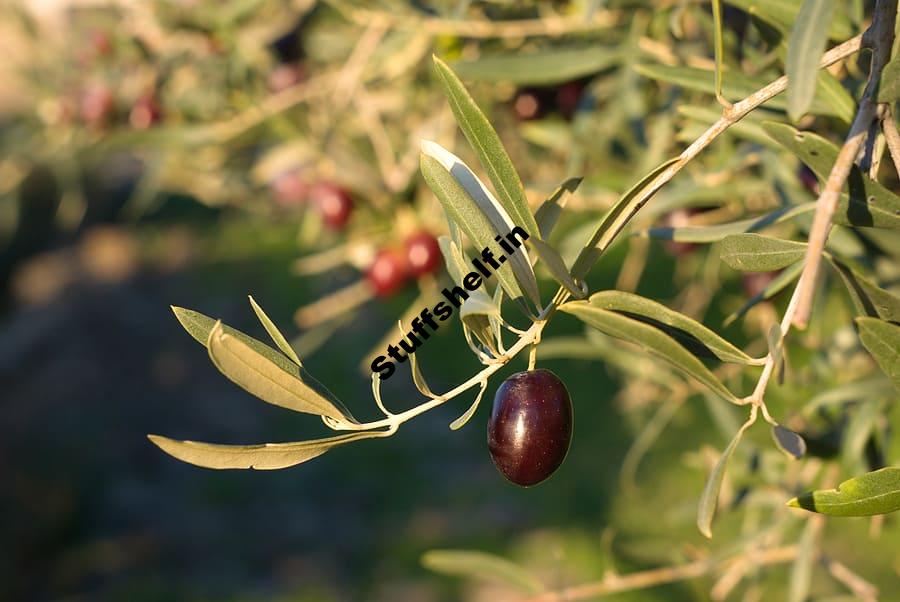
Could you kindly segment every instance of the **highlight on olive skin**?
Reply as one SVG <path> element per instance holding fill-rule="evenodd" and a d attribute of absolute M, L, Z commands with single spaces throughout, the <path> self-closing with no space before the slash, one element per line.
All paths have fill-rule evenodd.
<path fill-rule="evenodd" d="M 500 473 L 512 483 L 525 487 L 535 485 L 547 479 L 560 467 L 566 456 L 571 442 L 573 425 L 573 410 L 569 394 L 564 384 L 552 371 L 542 369 L 513 374 L 501 384 L 496 393 L 488 426 L 488 444 L 492 460 Z"/>

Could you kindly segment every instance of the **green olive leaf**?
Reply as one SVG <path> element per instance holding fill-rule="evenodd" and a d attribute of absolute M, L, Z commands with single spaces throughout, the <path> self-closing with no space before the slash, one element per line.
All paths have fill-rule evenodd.
<path fill-rule="evenodd" d="M 287 373 L 276 364 L 233 335 L 224 332 L 221 323 L 217 323 L 211 331 L 207 343 L 209 354 L 215 366 L 230 380 L 248 392 L 268 403 L 294 411 L 329 417 L 339 422 L 345 421 L 345 415 L 327 399 L 319 394 L 300 379 Z"/>
<path fill-rule="evenodd" d="M 443 574 L 490 581 L 508 585 L 527 593 L 536 594 L 542 592 L 544 588 L 540 582 L 522 567 L 502 557 L 477 551 L 459 550 L 430 550 L 423 555 L 421 561 L 423 566 L 428 569 Z"/>
<path fill-rule="evenodd" d="M 804 0 L 797 17 L 792 27 L 789 41 L 786 68 L 788 79 L 787 97 L 788 113 L 792 120 L 796 121 L 805 114 L 814 97 L 821 58 L 824 53 L 827 40 L 827 26 L 831 22 L 834 8 L 834 0 Z"/>
<path fill-rule="evenodd" d="M 788 506 L 805 509 L 809 511 L 832 516 L 868 516 L 891 513 L 900 509 L 900 467 L 886 467 L 845 481 L 839 485 L 837 489 L 812 491 L 787 501 Z"/>
<path fill-rule="evenodd" d="M 879 103 L 894 103 L 900 100 L 900 55 L 895 55 L 891 61 L 884 68 L 881 75 L 877 98 Z"/>
<path fill-rule="evenodd" d="M 881 400 L 868 400 L 859 404 L 853 409 L 848 423 L 844 431 L 842 439 L 842 455 L 841 459 L 844 470 L 848 472 L 858 472 L 865 469 L 865 448 L 873 432 L 876 428 L 878 420 L 881 415 Z"/>
<path fill-rule="evenodd" d="M 817 542 L 820 532 L 813 521 L 807 521 L 799 540 L 797 555 L 792 565 L 789 585 L 788 602 L 805 602 L 808 598 L 812 579 L 813 565 L 816 555 Z"/>
<path fill-rule="evenodd" d="M 796 459 L 800 459 L 805 455 L 807 448 L 805 440 L 798 434 L 780 425 L 776 425 L 772 427 L 772 436 L 774 441 L 779 449 L 788 455 Z"/>
<path fill-rule="evenodd" d="M 538 238 L 532 238 L 528 241 L 553 278 L 569 292 L 573 296 L 578 299 L 584 298 L 584 292 L 575 281 L 571 275 L 566 265 L 564 260 L 556 249 L 544 241 Z"/>
<path fill-rule="evenodd" d="M 764 215 L 727 223 L 703 226 L 665 227 L 656 227 L 640 232 L 639 235 L 664 240 L 695 243 L 709 243 L 721 241 L 727 236 L 757 231 L 807 213 L 812 212 L 815 208 L 815 202 L 789 207 L 781 208 Z"/>
<path fill-rule="evenodd" d="M 443 206 L 446 212 L 477 248 L 496 248 L 495 235 L 506 236 L 515 226 L 510 217 L 466 165 L 457 157 L 433 142 L 422 141 L 421 169 L 424 178 Z M 540 307 L 540 298 L 533 270 L 524 244 L 513 252 L 496 272 L 497 278 L 511 299 L 523 297 L 522 289 L 536 306 Z"/>
<path fill-rule="evenodd" d="M 594 45 L 585 47 L 569 48 L 552 48 L 531 52 L 502 53 L 483 55 L 476 60 L 453 62 L 452 67 L 460 77 L 494 83 L 502 81 L 520 85 L 537 85 L 548 86 L 567 82 L 593 74 L 618 64 L 621 60 L 621 51 L 605 46 Z"/>
<path fill-rule="evenodd" d="M 856 309 L 863 316 L 878 318 L 888 321 L 900 323 L 900 297 L 880 287 L 845 263 L 829 254 L 825 255 L 844 283 Z"/>
<path fill-rule="evenodd" d="M 364 439 L 389 436 L 393 431 L 369 431 L 345 434 L 327 438 L 294 443 L 270 443 L 254 445 L 226 445 L 201 442 L 176 440 L 158 435 L 148 435 L 149 439 L 163 451 L 181 461 L 201 467 L 213 469 L 240 469 L 273 470 L 289 467 L 308 461 L 325 453 L 335 446 Z"/>
<path fill-rule="evenodd" d="M 736 433 L 720 457 L 709 476 L 706 483 L 699 502 L 696 523 L 699 531 L 707 538 L 712 538 L 711 526 L 717 508 L 719 495 L 729 460 L 736 449 L 745 431 L 753 422 L 747 421 Z"/>
<path fill-rule="evenodd" d="M 869 317 L 860 317 L 855 320 L 863 346 L 869 351 L 883 371 L 900 391 L 900 325 Z"/>
<path fill-rule="evenodd" d="M 573 301 L 562 305 L 558 308 L 577 317 L 586 324 L 608 335 L 631 342 L 669 363 L 676 368 L 697 380 L 725 399 L 736 402 L 736 398 L 730 391 L 703 363 L 671 337 L 655 327 L 615 312 L 593 306 L 587 301 Z"/>
<path fill-rule="evenodd" d="M 626 226 L 642 206 L 638 201 L 638 195 L 661 174 L 679 160 L 673 157 L 659 165 L 644 176 L 624 194 L 606 214 L 600 223 L 589 241 L 579 254 L 571 270 L 572 276 L 577 280 L 583 280 L 590 269 Z"/>
<path fill-rule="evenodd" d="M 300 381 L 316 395 L 322 398 L 336 408 L 343 416 L 342 421 L 354 424 L 359 424 L 342 402 L 321 383 L 305 370 L 271 347 L 229 326 L 221 324 L 222 332 L 237 339 L 257 354 L 268 360 L 292 377 Z M 172 305 L 172 310 L 181 324 L 192 337 L 207 348 L 210 335 L 217 321 L 201 313 Z"/>
<path fill-rule="evenodd" d="M 455 431 L 461 428 L 473 417 L 479 406 L 487 386 L 487 379 L 480 382 L 480 389 L 474 401 L 464 413 L 450 424 L 450 429 Z"/>
<path fill-rule="evenodd" d="M 596 293 L 590 296 L 588 301 L 592 306 L 621 313 L 661 329 L 671 336 L 686 348 L 702 355 L 715 357 L 722 361 L 751 365 L 761 365 L 764 361 L 751 357 L 702 324 L 653 300 L 623 291 L 610 290 Z"/>
<path fill-rule="evenodd" d="M 866 177 L 855 164 L 848 179 L 849 194 L 842 193 L 833 220 L 835 224 L 858 227 L 885 228 L 893 230 L 900 230 L 900 198 L 879 183 Z M 771 122 L 764 122 L 763 127 L 770 136 L 806 164 L 822 180 L 826 180 L 837 157 L 839 150 L 833 143 L 811 132 L 798 130 L 786 124 Z"/>
<path fill-rule="evenodd" d="M 295 351 L 281 332 L 277 328 L 274 323 L 257 303 L 252 296 L 248 296 L 252 309 L 278 348 L 290 359 L 299 366 L 302 367 L 302 363 Z"/>
<path fill-rule="evenodd" d="M 539 236 L 538 228 L 528 204 L 523 185 L 515 168 L 499 137 L 487 118 L 471 97 L 462 83 L 453 71 L 438 56 L 433 56 L 435 71 L 447 97 L 458 124 L 477 155 L 498 194 L 500 203 L 509 215 L 519 225 L 531 236 Z"/>
<path fill-rule="evenodd" d="M 735 270 L 759 272 L 774 271 L 790 265 L 804 258 L 807 244 L 751 233 L 728 235 L 722 241 L 720 257 L 728 266 Z"/>
<path fill-rule="evenodd" d="M 712 70 L 702 68 L 653 64 L 638 64 L 633 67 L 637 72 L 647 78 L 668 83 L 691 90 L 711 94 L 715 94 L 715 79 Z M 853 118 L 853 111 L 849 111 L 845 102 L 835 104 L 831 98 L 833 91 L 823 91 L 824 78 L 815 77 L 816 93 L 808 110 L 811 114 L 837 117 L 848 124 Z M 728 76 L 723 83 L 723 94 L 728 98 L 744 98 L 751 95 L 768 84 L 768 80 L 762 77 L 751 77 L 737 71 L 729 71 Z M 776 96 L 766 102 L 765 107 L 771 109 L 786 110 L 788 106 L 787 99 L 782 96 Z"/>
<path fill-rule="evenodd" d="M 535 214 L 535 219 L 538 225 L 539 229 L 540 238 L 545 240 L 549 237 L 562 211 L 566 192 L 573 194 L 581 183 L 583 179 L 582 177 L 574 177 L 568 179 L 559 186 L 550 197 L 543 202 Z"/>
<path fill-rule="evenodd" d="M 779 29 L 784 35 L 796 21 L 801 10 L 802 0 L 723 0 L 728 4 L 737 7 Z M 826 26 L 829 38 L 842 41 L 853 36 L 857 33 L 849 19 L 844 14 L 837 12 Z"/>

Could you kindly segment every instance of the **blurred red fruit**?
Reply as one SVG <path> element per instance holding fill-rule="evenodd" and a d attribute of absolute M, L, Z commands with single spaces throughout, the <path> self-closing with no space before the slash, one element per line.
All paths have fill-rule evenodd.
<path fill-rule="evenodd" d="M 664 220 L 665 227 L 676 228 L 687 227 L 690 223 L 690 218 L 696 211 L 681 208 L 669 213 Z M 694 251 L 697 245 L 692 243 L 673 240 L 664 240 L 663 244 L 666 250 L 672 255 L 676 257 L 686 256 Z"/>
<path fill-rule="evenodd" d="M 408 276 L 408 266 L 402 254 L 392 249 L 385 249 L 378 253 L 366 273 L 366 278 L 371 285 L 376 295 L 380 297 L 386 297 L 391 295 L 402 287 Z"/>
<path fill-rule="evenodd" d="M 295 171 L 289 171 L 279 174 L 271 183 L 271 189 L 277 203 L 282 206 L 287 207 L 297 206 L 303 204 L 307 199 L 309 188 L 306 182 L 301 178 L 299 173 Z"/>
<path fill-rule="evenodd" d="M 741 278 L 742 287 L 746 296 L 750 298 L 754 297 L 762 293 L 771 282 L 778 276 L 779 272 L 750 272 L 742 273 Z"/>
<path fill-rule="evenodd" d="M 267 79 L 267 84 L 269 89 L 274 92 L 280 92 L 297 84 L 304 79 L 305 70 L 302 65 L 282 63 L 275 67 L 270 73 Z"/>
<path fill-rule="evenodd" d="M 310 199 L 320 212 L 323 222 L 329 227 L 336 230 L 344 227 L 349 220 L 353 207 L 353 202 L 349 195 L 342 187 L 329 183 L 318 183 L 311 188 Z"/>
<path fill-rule="evenodd" d="M 408 238 L 405 244 L 406 258 L 409 268 L 410 273 L 417 278 L 427 274 L 432 274 L 439 268 L 442 262 L 442 257 L 439 245 L 437 239 L 428 232 L 422 231 Z"/>
<path fill-rule="evenodd" d="M 814 195 L 818 197 L 820 193 L 820 187 L 818 178 L 812 170 L 805 165 L 802 165 L 798 171 L 798 178 L 803 186 Z"/>
<path fill-rule="evenodd" d="M 90 33 L 90 46 L 96 56 L 108 56 L 112 51 L 112 44 L 108 35 L 101 31 L 95 30 Z"/>
<path fill-rule="evenodd" d="M 89 125 L 100 125 L 110 118 L 114 109 L 114 97 L 110 89 L 106 86 L 102 84 L 94 84 L 85 89 L 81 95 L 80 104 L 80 115 L 82 120 Z"/>
<path fill-rule="evenodd" d="M 147 129 L 160 121 L 162 115 L 160 106 L 158 104 L 154 95 L 147 94 L 142 96 L 136 101 L 131 110 L 129 116 L 129 123 L 136 129 Z"/>
<path fill-rule="evenodd" d="M 576 111 L 584 89 L 584 85 L 580 82 L 569 82 L 557 88 L 555 96 L 556 108 L 566 119 L 570 119 Z"/>
<path fill-rule="evenodd" d="M 545 104 L 539 93 L 535 90 L 526 89 L 518 92 L 513 101 L 513 108 L 516 115 L 520 120 L 525 121 L 537 119 L 543 115 L 545 111 Z"/>

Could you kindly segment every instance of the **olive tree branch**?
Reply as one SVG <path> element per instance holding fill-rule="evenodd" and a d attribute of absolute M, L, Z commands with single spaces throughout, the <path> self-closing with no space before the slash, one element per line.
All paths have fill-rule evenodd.
<path fill-rule="evenodd" d="M 900 132 L 899 132 L 891 110 L 888 106 L 882 121 L 882 128 L 889 152 L 898 175 L 900 175 Z"/>
<path fill-rule="evenodd" d="M 755 567 L 787 563 L 793 560 L 799 551 L 796 545 L 785 546 L 750 552 L 741 551 L 740 555 L 723 560 L 712 558 L 703 559 L 678 566 L 660 568 L 637 572 L 626 575 L 609 574 L 600 581 L 575 586 L 552 592 L 548 592 L 523 600 L 523 602 L 555 602 L 561 600 L 570 601 L 588 599 L 623 592 L 649 588 L 708 575 L 718 570 L 724 570 L 736 562 L 751 560 Z"/>
<path fill-rule="evenodd" d="M 793 325 L 804 329 L 808 322 L 818 273 L 825 244 L 831 228 L 831 222 L 842 191 L 872 123 L 877 117 L 877 95 L 883 68 L 889 62 L 894 39 L 894 25 L 897 14 L 897 0 L 878 0 L 870 27 L 863 36 L 863 43 L 873 49 L 869 76 L 858 110 L 844 144 L 839 153 L 817 202 L 817 207 L 809 237 L 803 272 L 797 286 L 799 297 L 792 320 Z"/>

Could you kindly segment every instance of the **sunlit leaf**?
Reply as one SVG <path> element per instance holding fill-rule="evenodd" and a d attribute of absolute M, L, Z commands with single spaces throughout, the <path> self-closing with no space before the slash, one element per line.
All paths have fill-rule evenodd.
<path fill-rule="evenodd" d="M 711 94 L 715 93 L 714 74 L 711 70 L 691 67 L 650 64 L 641 64 L 634 67 L 637 72 L 648 78 L 668 83 L 692 90 Z M 723 83 L 723 94 L 729 98 L 744 98 L 769 84 L 769 80 L 763 77 L 751 77 L 736 71 L 730 71 Z M 808 111 L 813 114 L 838 117 L 847 123 L 853 119 L 853 112 L 848 113 L 844 104 L 835 105 L 822 88 L 819 78 L 816 78 L 816 92 Z M 787 110 L 787 100 L 782 96 L 776 96 L 763 105 L 770 109 Z"/>
<path fill-rule="evenodd" d="M 804 0 L 796 20 L 791 29 L 786 66 L 786 71 L 788 78 L 787 99 L 789 115 L 795 122 L 805 113 L 812 102 L 816 89 L 816 84 L 820 61 L 825 49 L 827 38 L 827 26 L 831 22 L 834 11 L 834 0 Z"/>
<path fill-rule="evenodd" d="M 466 411 L 459 417 L 450 424 L 450 430 L 457 430 L 461 428 L 473 417 L 479 406 L 487 386 L 487 380 L 483 380 L 480 384 L 480 389 L 474 401 Z"/>
<path fill-rule="evenodd" d="M 221 324 L 222 332 L 236 338 L 258 354 L 269 360 L 285 372 L 295 378 L 300 380 L 316 394 L 325 399 L 342 413 L 346 422 L 358 423 L 343 403 L 323 385 L 304 369 L 271 347 L 225 324 Z M 199 312 L 178 307 L 172 305 L 172 309 L 180 323 L 191 336 L 207 348 L 210 335 L 217 321 Z"/>
<path fill-rule="evenodd" d="M 878 286 L 873 282 L 859 273 L 848 265 L 831 255 L 827 255 L 828 260 L 840 276 L 845 285 L 858 312 L 864 316 L 875 317 L 885 320 L 900 323 L 900 297 Z"/>
<path fill-rule="evenodd" d="M 538 228 L 528 204 L 522 183 L 499 137 L 489 121 L 471 97 L 457 76 L 443 61 L 435 56 L 434 61 L 435 71 L 448 99 L 452 110 L 461 129 L 477 155 L 495 188 L 500 202 L 514 222 L 524 228 L 530 236 L 538 236 Z"/>
<path fill-rule="evenodd" d="M 321 455 L 336 446 L 364 439 L 389 436 L 391 431 L 375 432 L 370 431 L 351 433 L 322 439 L 293 443 L 272 443 L 253 445 L 225 445 L 191 441 L 180 441 L 157 435 L 148 435 L 149 439 L 166 453 L 184 462 L 205 468 L 218 469 L 244 469 L 271 470 L 289 467 L 305 462 Z"/>
<path fill-rule="evenodd" d="M 302 367 L 302 363 L 294 350 L 280 331 L 264 311 L 256 302 L 252 296 L 248 296 L 252 308 L 255 313 L 267 332 L 280 350 L 297 365 Z"/>
<path fill-rule="evenodd" d="M 718 500 L 728 463 L 750 422 L 743 425 L 734 436 L 720 457 L 709 476 L 706 483 L 699 502 L 696 523 L 699 531 L 707 538 L 712 538 L 711 526 L 718 504 Z"/>
<path fill-rule="evenodd" d="M 643 177 L 619 199 L 613 207 L 608 211 L 590 239 L 578 256 L 571 270 L 572 276 L 577 280 L 583 280 L 589 270 L 626 226 L 640 208 L 637 201 L 639 194 L 661 174 L 679 159 L 673 158 L 662 163 Z"/>
<path fill-rule="evenodd" d="M 568 290 L 568 292 L 576 298 L 584 298 L 584 292 L 574 280 L 558 251 L 550 245 L 542 240 L 537 238 L 531 238 L 529 242 L 553 278 L 561 285 Z"/>
<path fill-rule="evenodd" d="M 496 248 L 495 236 L 506 236 L 515 226 L 509 216 L 466 165 L 457 157 L 435 143 L 422 141 L 421 169 L 426 182 L 441 202 L 446 212 L 477 248 Z M 500 283 L 511 299 L 523 297 L 523 290 L 536 306 L 540 306 L 540 299 L 534 274 L 524 244 L 510 255 L 495 273 Z"/>
<path fill-rule="evenodd" d="M 618 313 L 592 306 L 588 301 L 573 301 L 560 306 L 560 310 L 574 315 L 590 326 L 608 335 L 631 342 L 671 364 L 676 368 L 699 381 L 727 400 L 736 400 L 735 396 L 725 386 L 701 361 L 683 347 L 674 339 L 657 328 Z"/>
<path fill-rule="evenodd" d="M 868 178 L 854 164 L 848 181 L 849 195 L 842 194 L 833 220 L 835 224 L 863 227 L 887 228 L 894 230 L 900 229 L 900 198 L 880 184 Z M 831 142 L 811 132 L 801 132 L 788 125 L 774 122 L 765 122 L 763 126 L 769 135 L 805 163 L 822 180 L 826 180 L 838 155 L 838 148 Z"/>
<path fill-rule="evenodd" d="M 806 251 L 806 244 L 752 233 L 730 235 L 723 239 L 720 254 L 720 258 L 732 269 L 743 271 L 763 272 L 778 270 L 804 258 Z"/>
<path fill-rule="evenodd" d="M 533 52 L 522 52 L 484 55 L 476 60 L 455 62 L 451 66 L 460 77 L 491 82 L 510 82 L 517 85 L 552 85 L 567 82 L 593 74 L 613 66 L 621 61 L 621 51 L 607 46 L 594 45 L 580 48 L 548 48 Z"/>
<path fill-rule="evenodd" d="M 900 510 L 900 467 L 886 467 L 845 481 L 839 485 L 837 489 L 813 491 L 789 500 L 788 505 L 831 516 L 868 516 L 888 513 Z"/>
<path fill-rule="evenodd" d="M 622 313 L 660 328 L 688 349 L 701 349 L 710 355 L 724 361 L 758 366 L 761 362 L 751 357 L 702 324 L 691 318 L 650 299 L 624 291 L 609 290 L 592 294 L 588 301 L 591 306 Z"/>
<path fill-rule="evenodd" d="M 855 319 L 863 346 L 870 352 L 886 375 L 890 377 L 896 387 L 900 390 L 900 325 L 869 317 L 863 317 Z"/>
<path fill-rule="evenodd" d="M 502 557 L 477 551 L 459 550 L 432 550 L 425 553 L 422 557 L 421 562 L 428 569 L 439 573 L 462 577 L 485 580 L 501 583 L 531 594 L 540 593 L 544 588 L 540 582 L 522 567 Z"/>
<path fill-rule="evenodd" d="M 535 214 L 535 218 L 538 225 L 541 238 L 545 240 L 549 237 L 562 211 L 563 204 L 562 201 L 566 192 L 573 194 L 580 184 L 583 178 L 579 177 L 574 177 L 568 179 L 560 185 L 548 199 L 544 201 Z"/>
<path fill-rule="evenodd" d="M 225 332 L 219 322 L 210 333 L 207 345 L 211 359 L 216 366 L 225 376 L 250 393 L 268 403 L 295 411 L 329 417 L 340 422 L 345 420 L 345 415 L 327 399 L 319 394 L 300 379 L 288 374 L 273 362 L 236 337 Z"/>

